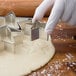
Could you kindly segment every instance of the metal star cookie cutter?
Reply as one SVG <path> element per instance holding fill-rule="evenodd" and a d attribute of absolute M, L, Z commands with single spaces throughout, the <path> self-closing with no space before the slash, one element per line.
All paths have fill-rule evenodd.
<path fill-rule="evenodd" d="M 12 11 L 10 12 L 6 15 L 4 19 L 5 19 L 5 25 L 0 26 L 0 29 L 1 33 L 0 33 L 3 40 L 5 37 L 9 37 L 7 38 L 11 39 L 11 33 L 14 32 L 21 32 L 21 28 L 19 24 L 17 22 L 18 28 L 15 28 L 16 24 L 16 20 L 15 19 L 16 17 L 14 12 Z"/>

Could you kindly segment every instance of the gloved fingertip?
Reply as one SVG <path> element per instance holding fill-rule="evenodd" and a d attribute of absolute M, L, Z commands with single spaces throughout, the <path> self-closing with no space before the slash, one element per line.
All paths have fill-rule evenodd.
<path fill-rule="evenodd" d="M 45 29 L 46 34 L 48 35 L 52 34 L 52 31 L 47 29 Z"/>

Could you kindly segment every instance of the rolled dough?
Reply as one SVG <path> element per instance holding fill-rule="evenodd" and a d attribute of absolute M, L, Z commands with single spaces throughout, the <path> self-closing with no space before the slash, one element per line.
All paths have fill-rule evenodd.
<path fill-rule="evenodd" d="M 50 41 L 42 40 L 43 39 L 38 39 L 34 41 L 30 41 L 26 35 L 23 42 L 24 43 L 20 45 L 16 47 L 18 48 L 17 49 L 15 54 L 13 53 L 11 53 L 5 50 L 4 51 L 0 53 L 0 76 L 21 76 L 26 75 L 31 72 L 34 71 L 39 68 L 43 66 L 47 63 L 48 63 L 48 62 L 53 56 L 55 52 L 55 48 L 54 47 Z"/>
<path fill-rule="evenodd" d="M 50 61 L 51 59 L 55 53 L 55 49 L 51 41 L 52 40 L 46 41 L 46 39 L 42 38 L 46 35 L 43 36 L 43 32 L 42 35 L 39 37 L 41 38 L 34 41 L 30 41 L 29 38 L 29 36 L 24 36 L 23 43 L 24 44 L 21 44 L 17 46 L 16 45 L 16 49 L 15 53 L 12 53 L 8 51 L 6 50 L 0 52 L 0 76 L 21 76 L 26 75 L 45 65 L 47 62 L 48 64 L 49 59 Z M 24 18 L 18 18 L 17 21 L 19 21 L 21 19 L 21 20 L 25 20 L 27 18 L 23 19 Z M 25 25 L 23 21 L 22 24 L 23 24 Z M 13 49 L 9 50 L 11 51 Z"/>

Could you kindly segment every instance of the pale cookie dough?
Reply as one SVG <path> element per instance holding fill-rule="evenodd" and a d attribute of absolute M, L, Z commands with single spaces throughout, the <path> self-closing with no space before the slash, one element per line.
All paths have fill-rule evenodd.
<path fill-rule="evenodd" d="M 21 34 L 25 32 L 23 31 L 26 31 L 25 27 L 26 21 L 25 23 L 26 19 L 25 21 L 26 18 L 16 18 L 16 22 L 17 20 L 18 22 L 22 20 L 23 20 L 20 24 L 22 28 L 22 30 L 20 34 L 18 35 L 15 34 L 17 33 L 10 33 L 10 37 L 8 35 L 6 38 L 5 35 L 2 33 L 6 31 L 1 30 L 3 31 L 0 30 L 1 31 L 0 34 L 3 38 L 4 36 L 5 38 L 0 39 L 0 44 L 1 42 L 0 47 L 0 76 L 21 76 L 26 75 L 37 69 L 41 68 L 43 66 L 48 63 L 49 60 L 51 60 L 55 53 L 55 49 L 50 39 L 48 42 L 46 38 L 48 36 L 44 33 L 44 29 L 42 28 L 40 28 L 40 39 L 34 40 L 36 41 L 31 41 L 30 39 L 30 35 L 27 36 L 26 34 Z M 3 21 L 3 17 L 1 21 L 0 19 L 0 22 Z M 30 32 L 30 30 L 27 30 L 27 32 Z M 3 25 L 3 23 L 0 24 Z M 7 30 L 8 34 L 9 34 L 9 33 Z M 5 42 L 2 42 L 3 41 Z M 5 49 L 7 50 L 4 50 Z"/>
<path fill-rule="evenodd" d="M 15 53 L 11 53 L 7 51 L 6 50 L 0 53 L 0 76 L 21 76 L 26 75 L 32 72 L 33 71 L 34 71 L 39 68 L 43 66 L 47 63 L 48 63 L 49 59 L 50 61 L 51 59 L 55 53 L 55 49 L 50 40 L 48 41 L 42 39 L 38 39 L 34 41 L 30 41 L 26 35 L 23 41 L 23 44 L 22 44 L 18 46 L 17 47 L 16 53 L 14 54 Z"/>

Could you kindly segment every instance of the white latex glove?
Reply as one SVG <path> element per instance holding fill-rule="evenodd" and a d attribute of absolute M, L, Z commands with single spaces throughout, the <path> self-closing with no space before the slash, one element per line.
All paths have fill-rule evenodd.
<path fill-rule="evenodd" d="M 59 21 L 59 20 L 63 20 L 61 21 L 66 22 L 70 25 L 76 25 L 76 0 L 44 0 L 39 6 L 39 8 L 38 6 L 35 12 L 34 16 L 32 20 L 33 23 L 38 20 L 41 20 L 43 17 L 47 10 L 53 6 L 52 10 L 49 17 L 46 25 L 45 30 L 47 34 L 51 34 L 54 28 L 57 24 Z"/>

